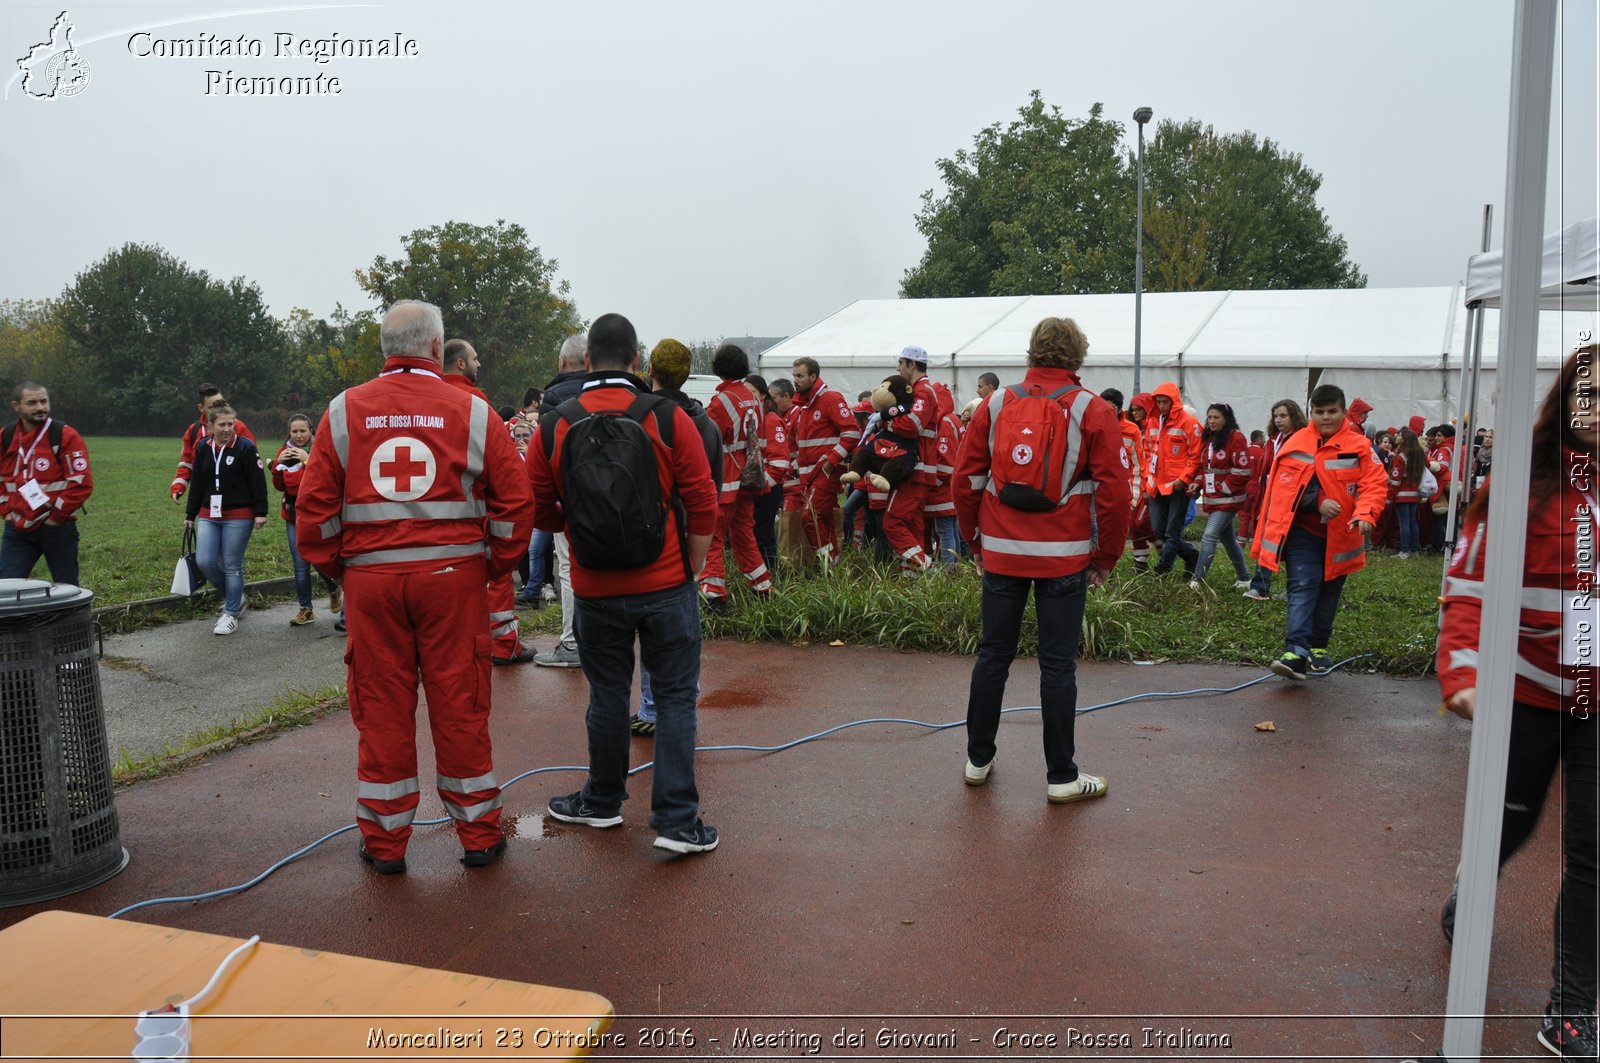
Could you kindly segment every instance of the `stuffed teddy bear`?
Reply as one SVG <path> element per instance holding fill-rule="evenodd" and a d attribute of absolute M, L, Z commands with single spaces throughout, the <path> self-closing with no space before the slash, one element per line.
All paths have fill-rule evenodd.
<path fill-rule="evenodd" d="M 879 413 L 879 428 L 856 448 L 850 461 L 850 471 L 841 476 L 841 483 L 847 488 L 864 479 L 877 491 L 886 492 L 909 479 L 915 470 L 919 452 L 919 439 L 890 433 L 888 426 L 893 418 L 905 412 L 912 400 L 911 386 L 901 376 L 886 377 L 873 391 L 870 401 Z"/>

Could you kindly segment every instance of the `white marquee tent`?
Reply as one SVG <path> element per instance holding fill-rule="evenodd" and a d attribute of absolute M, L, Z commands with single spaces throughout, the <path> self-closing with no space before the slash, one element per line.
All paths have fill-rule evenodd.
<path fill-rule="evenodd" d="M 1414 413 L 1434 424 L 1458 417 L 1462 359 L 1468 348 L 1463 285 L 1426 288 L 1145 293 L 1143 304 L 1141 382 L 1145 391 L 1168 379 L 1178 381 L 1188 403 L 1200 409 L 1213 400 L 1232 402 L 1247 428 L 1264 421 L 1272 402 L 1287 397 L 1302 401 L 1317 383 L 1335 383 L 1372 404 L 1380 424 L 1401 424 Z M 827 382 L 853 396 L 893 372 L 900 348 L 915 343 L 930 352 L 930 374 L 952 385 L 961 399 L 973 397 L 979 373 L 993 371 L 1007 384 L 1022 377 L 1029 333 L 1044 316 L 1071 316 L 1084 329 L 1091 346 L 1082 378 L 1094 390 L 1115 387 L 1132 394 L 1134 295 L 1108 294 L 909 300 L 858 300 L 766 351 L 759 360 L 764 376 L 786 375 L 795 357 L 815 357 Z M 1595 329 L 1595 302 L 1591 296 L 1583 308 L 1541 315 L 1538 359 L 1542 382 L 1553 375 L 1581 329 Z M 1487 353 L 1480 423 L 1492 424 L 1492 353 Z M 1487 315 L 1484 351 L 1493 353 L 1497 312 Z"/>

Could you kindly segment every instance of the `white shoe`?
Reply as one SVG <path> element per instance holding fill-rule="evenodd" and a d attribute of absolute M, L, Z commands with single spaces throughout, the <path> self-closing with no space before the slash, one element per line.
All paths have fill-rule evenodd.
<path fill-rule="evenodd" d="M 973 764 L 969 759 L 966 763 L 964 770 L 964 779 L 967 785 L 974 786 L 984 785 L 995 767 L 995 758 L 991 758 L 990 762 L 980 767 Z"/>
<path fill-rule="evenodd" d="M 1108 785 L 1104 778 L 1086 773 L 1080 772 L 1078 779 L 1070 783 L 1060 784 L 1049 784 L 1048 789 L 1048 802 L 1053 803 L 1068 803 L 1106 796 Z"/>
<path fill-rule="evenodd" d="M 542 601 L 546 603 L 554 602 L 558 596 L 554 588 L 550 584 L 545 584 L 541 587 L 540 596 Z"/>
<path fill-rule="evenodd" d="M 230 614 L 224 613 L 219 618 L 213 629 L 214 635 L 226 636 L 237 632 L 239 625 L 237 618 Z"/>
<path fill-rule="evenodd" d="M 1248 589 L 1251 585 L 1251 579 L 1240 579 L 1233 582 L 1232 587 L 1237 590 L 1243 590 Z"/>
<path fill-rule="evenodd" d="M 1188 588 L 1192 591 L 1199 591 L 1202 585 L 1199 580 L 1195 580 L 1188 583 Z"/>

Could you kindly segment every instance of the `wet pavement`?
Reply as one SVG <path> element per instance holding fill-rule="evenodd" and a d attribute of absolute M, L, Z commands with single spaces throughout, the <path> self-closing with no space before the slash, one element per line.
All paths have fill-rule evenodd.
<path fill-rule="evenodd" d="M 621 829 L 599 830 L 545 820 L 545 801 L 580 785 L 580 771 L 537 773 L 506 790 L 507 859 L 487 869 L 465 870 L 448 826 L 419 827 L 404 876 L 378 877 L 356 860 L 354 833 L 342 835 L 240 896 L 142 909 L 128 919 L 595 992 L 615 1003 L 625 1056 L 1076 1058 L 1130 1057 L 1404 1058 L 1432 1050 L 1440 1037 L 1450 954 L 1436 923 L 1457 859 L 1469 729 L 1437 715 L 1434 683 L 1346 673 L 1298 685 L 1275 679 L 1233 695 L 1129 704 L 1079 716 L 1079 764 L 1110 779 L 1107 798 L 1070 806 L 1047 805 L 1037 712 L 1006 716 L 995 773 L 983 789 L 963 786 L 964 732 L 875 723 L 777 754 L 706 752 L 698 760 L 704 817 L 723 832 L 718 851 L 679 858 L 651 847 L 647 778 L 635 779 Z M 343 711 L 274 739 L 214 756 L 170 778 L 136 784 L 117 797 L 130 866 L 112 881 L 49 905 L 102 915 L 145 898 L 200 892 L 244 881 L 293 850 L 353 820 L 355 734 Z M 709 643 L 704 658 L 700 745 L 777 744 L 869 715 L 961 720 L 971 660 L 870 649 Z M 1537 1058 L 1533 1019 L 1546 999 L 1559 854 L 1555 798 L 1537 835 L 1501 878 L 1485 1051 Z M 533 768 L 585 763 L 583 673 L 526 666 L 494 670 L 496 767 L 502 781 Z M 1079 671 L 1081 705 L 1144 691 L 1235 685 L 1260 673 L 1221 666 L 1084 664 Z M 1037 665 L 1016 664 L 1005 704 L 1037 702 Z M 424 787 L 423 817 L 440 815 L 438 797 Z M 41 909 L 0 909 L 0 927 Z M 636 763 L 650 758 L 650 742 L 634 740 Z"/>

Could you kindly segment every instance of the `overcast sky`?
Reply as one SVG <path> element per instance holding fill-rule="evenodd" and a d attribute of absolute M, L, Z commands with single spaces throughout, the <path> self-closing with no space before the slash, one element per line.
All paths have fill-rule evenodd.
<path fill-rule="evenodd" d="M 370 307 L 351 271 L 399 250 L 401 234 L 448 221 L 518 221 L 559 269 L 586 319 L 612 310 L 630 315 L 644 339 L 791 334 L 858 298 L 890 298 L 925 246 L 912 221 L 922 192 L 937 185 L 935 161 L 968 145 L 982 126 L 1011 119 L 1033 89 L 1074 118 L 1098 101 L 1130 130 L 1134 108 L 1272 138 L 1324 176 L 1320 202 L 1374 287 L 1451 285 L 1480 241 L 1481 206 L 1503 200 L 1513 0 L 1299 3 L 882 2 L 747 3 L 517 2 L 323 6 L 103 4 L 68 8 L 91 80 L 78 95 L 46 101 L 26 97 L 14 61 L 46 38 L 61 6 L 7 5 L 4 134 L 0 139 L 5 239 L 0 298 L 56 296 L 85 267 L 127 241 L 156 242 L 197 269 L 257 281 L 274 312 Z M 1564 2 L 1547 230 L 1596 213 L 1596 4 Z M 302 38 L 409 38 L 416 56 L 314 61 L 273 57 L 279 32 Z M 290 98 L 222 95 L 208 69 L 245 77 L 338 77 L 340 94 Z M 173 58 L 132 53 L 201 34 L 260 40 L 262 57 Z"/>

